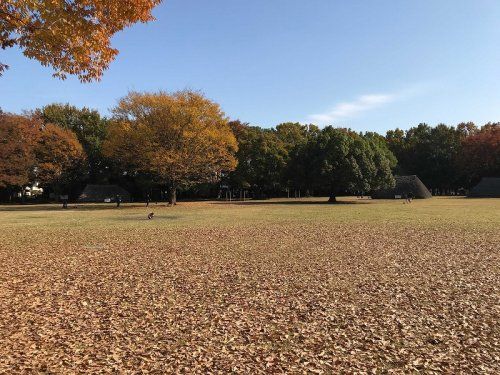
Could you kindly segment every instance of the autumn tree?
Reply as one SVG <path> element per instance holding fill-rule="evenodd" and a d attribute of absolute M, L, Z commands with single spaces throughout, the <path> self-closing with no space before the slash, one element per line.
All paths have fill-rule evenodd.
<path fill-rule="evenodd" d="M 461 153 L 459 154 L 458 163 L 465 178 L 465 183 L 469 188 L 479 181 L 481 177 L 500 177 L 500 123 L 488 123 L 479 130 L 474 131 L 471 135 L 463 139 Z"/>
<path fill-rule="evenodd" d="M 0 118 L 0 186 L 15 191 L 30 183 L 39 182 L 42 186 L 52 188 L 67 185 L 72 175 L 77 175 L 80 164 L 86 159 L 83 149 L 76 136 L 71 130 L 61 128 L 52 124 L 43 124 L 37 117 L 2 114 Z"/>
<path fill-rule="evenodd" d="M 152 174 L 159 183 L 169 187 L 169 202 L 175 205 L 177 189 L 219 179 L 222 172 L 234 170 L 237 163 L 234 155 L 237 150 L 237 142 L 224 114 L 218 105 L 197 92 L 186 90 L 170 94 L 165 92 L 149 93 L 132 92 L 120 100 L 113 112 L 113 120 L 109 126 L 107 138 L 104 145 L 104 153 L 128 171 Z"/>
<path fill-rule="evenodd" d="M 31 172 L 34 161 L 33 157 L 31 140 L 23 130 L 26 121 L 25 117 L 3 113 L 0 113 L 0 188 L 8 189 L 9 193 L 18 190 L 29 182 Z"/>
<path fill-rule="evenodd" d="M 42 186 L 55 185 L 62 187 L 71 183 L 76 176 L 86 158 L 83 149 L 74 132 L 68 129 L 64 129 L 54 124 L 46 124 L 39 127 L 35 135 L 35 141 L 33 145 L 33 152 L 35 161 L 33 171 L 33 180 L 39 182 Z"/>
<path fill-rule="evenodd" d="M 151 11 L 162 0 L 84 0 L 80 1 L 64 0 L 53 1 L 41 0 L 1 0 L 0 5 L 0 48 L 19 47 L 27 58 L 38 60 L 43 66 L 52 66 L 55 70 L 54 76 L 64 79 L 67 74 L 77 75 L 81 81 L 86 82 L 99 79 L 117 54 L 117 50 L 111 46 L 111 39 L 116 33 L 137 22 L 147 22 L 153 19 Z M 0 75 L 8 66 L 0 63 Z"/>
<path fill-rule="evenodd" d="M 89 178 L 92 182 L 100 181 L 107 168 L 107 164 L 102 155 L 102 144 L 105 138 L 108 120 L 104 118 L 96 111 L 85 107 L 81 109 L 68 104 L 61 104 L 55 103 L 43 107 L 34 111 L 34 115 L 42 120 L 44 124 L 54 124 L 60 126 L 61 128 L 68 129 L 75 133 L 85 152 L 87 159 L 87 166 L 81 170 L 81 178 L 85 179 Z"/>

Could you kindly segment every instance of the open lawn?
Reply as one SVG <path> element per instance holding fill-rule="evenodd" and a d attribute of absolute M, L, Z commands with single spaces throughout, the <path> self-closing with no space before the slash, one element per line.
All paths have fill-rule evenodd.
<path fill-rule="evenodd" d="M 500 199 L 435 198 L 403 205 L 402 201 L 376 201 L 344 198 L 340 204 L 330 205 L 316 198 L 299 200 L 180 203 L 177 207 L 125 205 L 118 210 L 111 205 L 89 205 L 63 210 L 58 206 L 0 206 L 0 373 L 34 372 L 65 373 L 89 372 L 228 373 L 328 373 L 369 371 L 382 372 L 442 371 L 450 373 L 500 373 Z M 145 216 L 153 210 L 156 216 L 150 222 Z"/>

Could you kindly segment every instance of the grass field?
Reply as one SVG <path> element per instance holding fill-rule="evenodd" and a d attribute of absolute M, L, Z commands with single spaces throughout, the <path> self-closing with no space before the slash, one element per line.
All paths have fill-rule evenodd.
<path fill-rule="evenodd" d="M 177 207 L 125 205 L 119 209 L 104 205 L 89 205 L 63 210 L 58 206 L 0 206 L 0 373 L 38 372 L 61 373 L 96 372 L 207 373 L 330 373 L 372 371 L 376 373 L 394 372 L 500 373 L 500 260 L 500 199 L 437 198 L 405 204 L 400 201 L 375 201 L 344 198 L 340 204 L 330 205 L 319 199 L 232 203 L 219 202 L 181 203 Z M 145 219 L 150 210 L 155 212 L 154 221 Z"/>

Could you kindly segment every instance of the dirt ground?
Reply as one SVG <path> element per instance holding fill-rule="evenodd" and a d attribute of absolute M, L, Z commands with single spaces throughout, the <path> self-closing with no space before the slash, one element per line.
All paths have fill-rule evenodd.
<path fill-rule="evenodd" d="M 332 206 L 315 199 L 220 203 L 181 203 L 176 207 L 125 205 L 119 210 L 108 205 L 81 206 L 63 210 L 58 206 L 0 206 L 0 373 L 199 373 L 410 373 L 414 372 L 477 373 L 500 373 L 500 199 L 435 198 L 406 205 L 399 201 L 345 200 Z M 154 210 L 155 219 L 147 221 L 146 214 Z"/>

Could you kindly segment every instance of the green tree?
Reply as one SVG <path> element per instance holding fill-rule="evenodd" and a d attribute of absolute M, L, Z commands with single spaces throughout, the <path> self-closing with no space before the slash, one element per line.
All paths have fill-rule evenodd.
<path fill-rule="evenodd" d="M 328 188 L 330 192 L 330 201 L 335 201 L 337 196 L 344 192 L 365 192 L 393 185 L 394 181 L 391 171 L 391 161 L 377 143 L 348 130 L 334 128 L 330 126 L 323 129 L 317 137 L 308 142 L 307 146 L 303 148 L 301 154 L 297 156 L 304 161 L 303 167 L 307 170 L 310 176 L 310 183 L 318 188 Z"/>
<path fill-rule="evenodd" d="M 230 174 L 230 180 L 233 186 L 239 188 L 250 187 L 256 196 L 268 195 L 280 190 L 280 185 L 282 174 L 287 162 L 287 151 L 284 144 L 277 135 L 276 131 L 269 129 L 265 129 L 249 126 L 238 121 L 232 121 L 230 125 L 238 141 L 238 150 L 236 157 L 238 161 L 238 165 L 234 172 Z"/>
<path fill-rule="evenodd" d="M 406 139 L 405 135 L 405 131 L 398 128 L 394 130 L 387 131 L 385 138 L 388 149 L 392 152 L 398 162 L 395 168 L 395 172 L 400 175 L 409 174 L 405 169 L 408 164 L 408 156 Z"/>
<path fill-rule="evenodd" d="M 395 155 L 398 161 L 398 173 L 418 175 L 428 187 L 444 190 L 458 187 L 460 173 L 456 161 L 461 149 L 461 141 L 467 131 L 473 131 L 473 127 L 469 124 L 459 128 L 442 124 L 432 127 L 426 124 L 422 123 L 417 126 L 411 128 L 404 133 L 398 129 L 387 133 L 386 137 L 389 148 Z"/>
<path fill-rule="evenodd" d="M 286 149 L 290 152 L 297 147 L 306 143 L 310 137 L 315 134 L 319 133 L 319 128 L 314 125 L 304 125 L 297 123 L 288 122 L 286 123 L 282 123 L 276 126 L 276 133 L 279 139 L 283 142 Z"/>
<path fill-rule="evenodd" d="M 385 137 L 377 133 L 373 132 L 367 132 L 364 134 L 364 138 L 373 143 L 372 147 L 378 148 L 379 152 L 383 153 L 385 157 L 386 157 L 390 164 L 390 168 L 392 169 L 396 168 L 398 161 L 393 152 L 389 148 L 388 143 Z"/>
<path fill-rule="evenodd" d="M 284 146 L 287 151 L 286 166 L 282 174 L 283 185 L 297 190 L 308 189 L 308 183 L 310 179 L 307 168 L 304 167 L 303 162 L 298 156 L 310 140 L 318 136 L 320 132 L 319 128 L 315 125 L 304 125 L 297 123 L 284 123 L 276 126 L 276 131 L 279 138 L 284 142 Z"/>
<path fill-rule="evenodd" d="M 55 103 L 43 107 L 43 108 L 35 110 L 35 115 L 39 117 L 45 124 L 54 124 L 74 132 L 83 147 L 87 157 L 87 165 L 85 170 L 80 171 L 82 176 L 88 176 L 89 182 L 98 182 L 106 177 L 104 175 L 107 171 L 108 165 L 102 154 L 102 144 L 105 138 L 108 122 L 106 118 L 101 117 L 98 111 L 89 109 L 85 107 L 80 109 L 74 106 L 67 104 L 61 104 Z"/>

